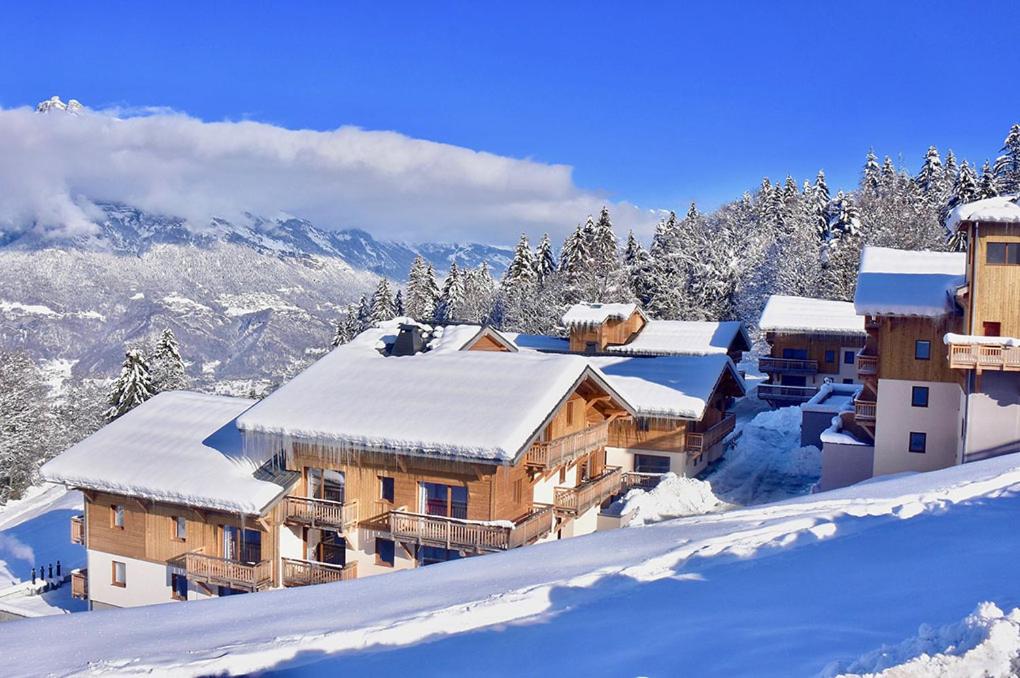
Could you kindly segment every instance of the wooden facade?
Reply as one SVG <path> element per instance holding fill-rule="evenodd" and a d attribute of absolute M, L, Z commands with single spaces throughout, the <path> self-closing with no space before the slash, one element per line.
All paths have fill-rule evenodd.
<path fill-rule="evenodd" d="M 638 310 L 626 319 L 620 319 L 612 318 L 601 324 L 570 326 L 569 349 L 571 353 L 592 353 L 604 351 L 607 346 L 625 344 L 645 326 L 645 319 Z"/>
<path fill-rule="evenodd" d="M 950 368 L 943 340 L 945 333 L 961 331 L 961 319 L 959 315 L 950 314 L 939 318 L 901 317 L 884 317 L 871 319 L 877 339 L 877 350 L 878 366 L 875 378 L 935 382 L 961 382 L 960 374 Z M 929 341 L 929 359 L 915 359 L 916 341 Z"/>
<path fill-rule="evenodd" d="M 964 308 L 964 319 L 960 333 L 976 335 L 988 335 L 991 328 L 996 326 L 1001 336 L 1020 337 L 1020 264 L 988 264 L 988 247 L 990 243 L 1020 244 L 1020 224 L 981 223 L 976 228 L 972 223 L 966 226 L 970 244 L 967 255 L 967 287 Z"/>
<path fill-rule="evenodd" d="M 777 359 L 783 359 L 785 350 L 805 351 L 807 358 L 802 360 L 813 364 L 814 369 L 810 370 L 810 374 L 832 375 L 839 374 L 842 360 L 842 349 L 849 347 L 858 349 L 864 346 L 865 337 L 856 335 L 810 334 L 770 333 L 765 336 L 771 347 L 770 356 Z M 791 373 L 804 373 L 792 366 Z M 828 353 L 834 360 L 826 360 Z"/>

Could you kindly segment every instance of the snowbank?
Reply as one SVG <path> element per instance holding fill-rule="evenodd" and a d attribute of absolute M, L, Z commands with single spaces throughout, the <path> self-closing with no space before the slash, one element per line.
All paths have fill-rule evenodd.
<path fill-rule="evenodd" d="M 938 317 L 950 312 L 954 307 L 952 296 L 965 281 L 966 253 L 899 250 L 887 248 L 864 247 L 854 302 L 856 312 L 861 315 L 884 315 Z"/>
<path fill-rule="evenodd" d="M 631 516 L 628 526 L 639 526 L 679 517 L 697 515 L 724 510 L 729 506 L 713 494 L 711 484 L 705 481 L 669 473 L 662 478 L 657 486 L 649 490 L 636 489 L 630 490 L 620 501 L 619 513 L 624 516 Z"/>
<path fill-rule="evenodd" d="M 759 319 L 759 327 L 762 331 L 800 333 L 855 335 L 866 336 L 864 317 L 857 314 L 853 303 L 838 301 L 781 295 L 771 295 Z"/>
<path fill-rule="evenodd" d="M 835 662 L 822 671 L 824 676 L 848 676 L 855 675 L 912 678 L 970 678 L 976 676 L 987 678 L 1014 678 L 1020 668 L 1020 609 L 1015 608 L 1007 614 L 992 602 L 984 602 L 977 606 L 976 610 L 960 622 L 936 628 L 926 624 L 921 625 L 916 636 L 897 645 L 883 647 L 847 664 Z"/>

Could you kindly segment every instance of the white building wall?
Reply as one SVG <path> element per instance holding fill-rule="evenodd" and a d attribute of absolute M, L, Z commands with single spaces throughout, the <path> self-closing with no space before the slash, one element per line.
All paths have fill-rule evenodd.
<path fill-rule="evenodd" d="M 108 606 L 121 607 L 130 607 L 171 602 L 170 572 L 166 565 L 149 562 L 89 549 L 87 553 L 88 581 L 89 599 Z M 125 587 L 114 586 L 112 582 L 113 561 L 125 563 Z"/>
<path fill-rule="evenodd" d="M 388 534 L 362 528 L 357 528 L 357 537 L 348 542 L 347 557 L 349 562 L 357 562 L 358 578 L 383 574 L 414 568 L 417 564 L 412 554 L 409 554 L 399 542 L 395 543 L 395 551 L 394 566 L 390 566 L 378 564 L 376 560 L 375 543 L 376 538 L 388 538 Z M 350 545 L 357 543 L 356 548 Z"/>
<path fill-rule="evenodd" d="M 880 379 L 878 385 L 874 471 L 875 476 L 911 471 L 930 471 L 957 465 L 961 434 L 963 391 L 957 384 L 942 382 L 919 382 L 902 380 Z M 909 435 L 912 431 L 927 433 L 926 452 L 922 454 L 909 452 Z M 926 386 L 929 390 L 929 407 L 912 407 L 911 402 L 913 386 Z"/>
<path fill-rule="evenodd" d="M 690 476 L 702 471 L 709 461 L 706 454 L 696 465 L 692 456 L 690 460 L 685 452 L 665 452 L 657 450 L 647 450 L 632 448 L 623 448 L 607 447 L 607 466 L 619 466 L 623 472 L 634 472 L 634 454 L 666 457 L 670 459 L 670 471 L 680 476 Z M 716 457 L 721 456 L 722 446 L 719 446 L 719 453 Z"/>
<path fill-rule="evenodd" d="M 569 521 L 561 528 L 561 534 L 564 539 L 590 534 L 596 531 L 598 527 L 598 517 L 601 510 L 599 504 L 587 510 L 585 513 Z"/>

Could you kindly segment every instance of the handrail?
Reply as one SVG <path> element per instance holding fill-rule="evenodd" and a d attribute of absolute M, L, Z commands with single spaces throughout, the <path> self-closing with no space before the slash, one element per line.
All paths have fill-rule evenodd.
<path fill-rule="evenodd" d="M 864 421 L 870 421 L 875 419 L 877 415 L 877 402 L 874 401 L 854 400 L 855 410 L 855 415 L 856 419 Z"/>
<path fill-rule="evenodd" d="M 687 433 L 685 440 L 685 451 L 691 453 L 701 453 L 717 444 L 735 429 L 736 417 L 732 414 L 728 414 L 721 420 L 704 431 Z"/>
<path fill-rule="evenodd" d="M 525 456 L 525 463 L 530 466 L 541 468 L 551 468 L 570 461 L 590 452 L 606 446 L 608 441 L 609 422 L 606 421 L 573 433 L 547 441 L 534 443 Z"/>
<path fill-rule="evenodd" d="M 356 524 L 359 519 L 359 511 L 357 499 L 346 503 L 323 499 L 288 495 L 285 499 L 285 512 L 287 521 L 305 524 L 315 527 L 320 525 L 344 529 Z"/>
<path fill-rule="evenodd" d="M 762 372 L 814 374 L 818 373 L 818 361 L 814 360 L 783 358 L 766 356 L 759 357 L 759 368 Z"/>
<path fill-rule="evenodd" d="M 536 504 L 531 513 L 515 522 L 505 521 L 477 521 L 411 512 L 404 510 L 393 510 L 389 512 L 389 530 L 395 539 L 438 546 L 449 549 L 469 549 L 477 552 L 507 550 L 530 542 L 553 530 L 554 517 L 551 505 Z"/>
<path fill-rule="evenodd" d="M 865 354 L 861 352 L 856 354 L 857 370 L 859 375 L 874 375 L 878 373 L 879 360 L 877 355 Z"/>
<path fill-rule="evenodd" d="M 71 541 L 74 544 L 85 544 L 85 536 L 84 515 L 77 515 L 71 517 L 70 525 Z"/>
<path fill-rule="evenodd" d="M 344 565 L 339 565 L 303 559 L 291 558 L 282 558 L 283 570 L 283 586 L 300 586 L 351 580 L 357 578 L 357 562 L 353 561 Z"/>
<path fill-rule="evenodd" d="M 787 400 L 798 400 L 807 401 L 818 392 L 818 388 L 813 386 L 789 386 L 773 384 L 759 384 L 757 387 L 757 394 L 760 400 L 769 398 Z"/>
<path fill-rule="evenodd" d="M 252 564 L 203 554 L 198 549 L 177 556 L 169 561 L 170 565 L 183 570 L 189 579 L 193 578 L 237 588 L 256 590 L 269 587 L 272 583 L 272 564 L 268 559 Z"/>
<path fill-rule="evenodd" d="M 71 572 L 71 592 L 72 598 L 81 599 L 88 599 L 88 586 L 87 569 L 76 569 Z"/>
<path fill-rule="evenodd" d="M 1020 370 L 1020 347 L 1008 346 L 1000 346 L 974 343 L 976 344 L 954 344 L 949 346 L 949 358 L 951 368 L 960 369 L 986 369 L 1010 371 Z"/>
<path fill-rule="evenodd" d="M 575 516 L 580 515 L 593 506 L 620 492 L 622 488 L 623 475 L 620 467 L 608 467 L 603 473 L 580 484 L 575 487 L 554 487 L 554 506 L 557 511 Z"/>
<path fill-rule="evenodd" d="M 647 490 L 652 489 L 657 486 L 665 474 L 663 473 L 654 473 L 636 472 L 633 471 L 629 472 L 623 472 L 622 477 L 622 490 L 627 491 L 631 489 L 638 488 Z"/>

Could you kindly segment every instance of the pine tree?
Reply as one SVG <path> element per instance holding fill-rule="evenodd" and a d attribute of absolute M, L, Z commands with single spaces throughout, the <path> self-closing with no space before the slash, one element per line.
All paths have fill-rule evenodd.
<path fill-rule="evenodd" d="M 940 203 L 945 191 L 945 172 L 936 146 L 930 146 L 927 152 L 921 169 L 915 178 L 915 182 L 921 194 L 933 205 Z"/>
<path fill-rule="evenodd" d="M 536 280 L 538 275 L 536 262 L 526 235 L 522 234 L 514 252 L 513 257 L 505 272 L 503 279 L 503 286 L 531 286 Z"/>
<path fill-rule="evenodd" d="M 126 352 L 121 374 L 115 382 L 108 401 L 109 408 L 106 413 L 107 419 L 112 421 L 151 398 L 153 394 L 153 386 L 151 381 L 149 368 L 143 356 L 139 351 L 133 349 Z"/>
<path fill-rule="evenodd" d="M 438 294 L 434 273 L 431 267 L 422 256 L 418 255 L 414 259 L 409 272 L 404 303 L 406 315 L 419 320 L 426 320 L 431 318 L 434 314 L 436 298 Z"/>
<path fill-rule="evenodd" d="M 595 225 L 593 239 L 591 247 L 591 255 L 596 274 L 602 276 L 606 276 L 619 267 L 619 257 L 617 240 L 613 228 L 608 209 L 604 205 L 598 220 Z"/>
<path fill-rule="evenodd" d="M 893 186 L 897 178 L 897 173 L 894 164 L 889 156 L 885 156 L 881 170 L 880 183 L 883 191 Z"/>
<path fill-rule="evenodd" d="M 957 164 L 955 155 L 952 149 L 948 149 L 945 160 L 943 173 L 944 187 L 948 190 L 954 186 L 958 178 L 959 170 Z"/>
<path fill-rule="evenodd" d="M 37 365 L 24 353 L 0 350 L 0 505 L 17 498 L 34 482 L 37 469 L 49 456 L 49 440 L 51 433 L 51 422 L 47 405 L 48 391 L 41 372 Z"/>
<path fill-rule="evenodd" d="M 1011 194 L 1020 193 L 1020 124 L 1014 124 L 1011 128 L 1005 139 L 999 155 L 995 160 L 994 169 L 995 176 L 998 182 L 1000 192 L 1004 194 Z"/>
<path fill-rule="evenodd" d="M 868 151 L 860 185 L 862 191 L 869 191 L 876 194 L 880 191 L 882 169 L 878 163 L 877 157 L 872 150 Z"/>
<path fill-rule="evenodd" d="M 356 318 L 358 322 L 358 331 L 359 333 L 373 326 L 372 315 L 372 307 L 365 295 L 362 295 L 357 305 Z"/>
<path fill-rule="evenodd" d="M 165 328 L 152 353 L 150 361 L 151 367 L 151 379 L 154 393 L 172 390 L 181 390 L 187 388 L 188 384 L 184 362 L 180 354 L 179 344 L 171 328 Z"/>
<path fill-rule="evenodd" d="M 829 225 L 830 221 L 829 214 L 831 199 L 823 170 L 819 170 L 815 183 L 811 190 L 810 208 L 812 213 L 818 238 L 824 242 L 830 238 Z"/>
<path fill-rule="evenodd" d="M 535 258 L 536 270 L 538 282 L 544 284 L 547 278 L 555 272 L 556 268 L 556 264 L 549 236 L 545 233 L 536 251 Z"/>
<path fill-rule="evenodd" d="M 998 180 L 987 159 L 982 167 L 982 171 L 978 185 L 978 199 L 997 197 L 1001 192 Z"/>
<path fill-rule="evenodd" d="M 362 331 L 361 324 L 358 318 L 358 305 L 349 305 L 341 315 L 335 326 L 335 331 L 331 346 L 335 348 L 349 342 Z"/>
<path fill-rule="evenodd" d="M 957 206 L 971 202 L 978 198 L 978 179 L 966 159 L 961 166 L 949 200 L 946 205 L 942 215 L 942 222 L 944 226 L 951 211 Z M 965 251 L 967 243 L 965 234 L 962 230 L 951 233 L 948 244 L 951 251 Z"/>
<path fill-rule="evenodd" d="M 402 290 L 398 289 L 396 292 L 394 299 L 394 306 L 395 316 L 400 317 L 405 316 L 405 307 Z"/>
<path fill-rule="evenodd" d="M 585 301 L 589 291 L 592 272 L 592 261 L 589 248 L 582 228 L 578 226 L 572 234 L 568 236 L 561 251 L 559 267 L 563 284 L 564 303 L 569 304 Z"/>
<path fill-rule="evenodd" d="M 371 302 L 370 321 L 372 325 L 378 325 L 379 323 L 393 319 L 396 315 L 396 311 L 393 296 L 387 279 L 382 277 L 376 289 Z"/>
<path fill-rule="evenodd" d="M 455 262 L 452 262 L 437 305 L 436 317 L 439 322 L 446 323 L 454 322 L 460 319 L 460 313 L 465 300 L 465 282 L 462 275 Z"/>

